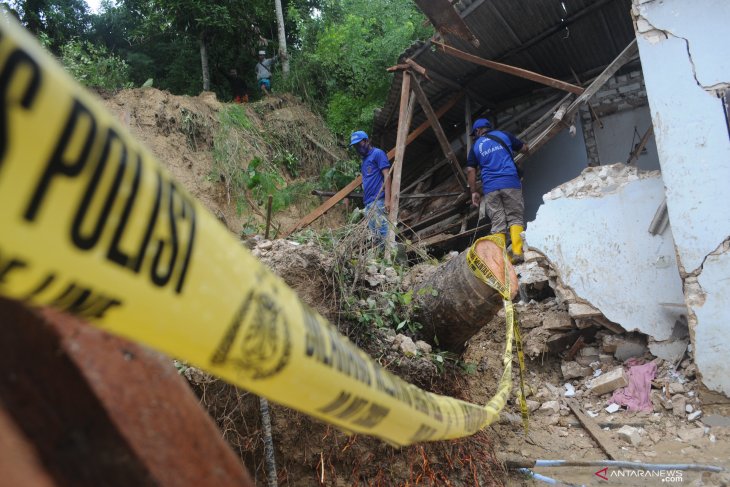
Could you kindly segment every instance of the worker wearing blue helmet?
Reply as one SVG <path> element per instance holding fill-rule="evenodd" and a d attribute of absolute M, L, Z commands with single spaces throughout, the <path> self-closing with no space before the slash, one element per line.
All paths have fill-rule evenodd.
<path fill-rule="evenodd" d="M 493 130 L 490 122 L 486 119 L 478 119 L 473 123 L 472 132 L 476 139 L 467 159 L 467 174 L 473 204 L 478 207 L 482 197 L 476 186 L 476 168 L 480 169 L 482 189 L 486 203 L 486 210 L 491 222 L 491 234 L 500 236 L 502 242 L 506 246 L 506 234 L 509 229 L 512 246 L 512 253 L 516 262 L 522 259 L 522 242 L 521 233 L 524 229 L 524 204 L 520 177 L 517 166 L 513 158 L 514 152 L 528 152 L 528 146 L 509 132 Z"/>
<path fill-rule="evenodd" d="M 380 246 L 384 243 L 388 229 L 387 214 L 390 207 L 390 177 L 389 173 L 390 165 L 388 158 L 384 151 L 372 146 L 367 134 L 363 131 L 356 131 L 351 134 L 350 143 L 362 158 L 361 169 L 365 209 L 365 213 L 369 219 L 368 225 L 376 241 Z"/>

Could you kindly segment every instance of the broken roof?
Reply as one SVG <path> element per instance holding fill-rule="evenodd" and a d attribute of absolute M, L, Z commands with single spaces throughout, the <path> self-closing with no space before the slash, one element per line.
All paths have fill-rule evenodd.
<path fill-rule="evenodd" d="M 585 82 L 613 60 L 634 37 L 629 0 L 463 0 L 453 5 L 480 46 L 449 33 L 449 26 L 440 25 L 446 44 L 485 59 L 498 61 L 572 83 Z M 469 95 L 472 115 L 478 115 L 490 110 L 498 112 L 500 106 L 506 106 L 518 99 L 537 93 L 543 96 L 560 91 L 527 80 L 470 63 L 436 50 L 435 44 L 431 40 L 415 43 L 400 56 L 399 63 L 411 59 L 427 70 L 430 81 L 423 82 L 423 88 L 436 111 L 462 90 Z M 395 145 L 402 76 L 401 72 L 396 72 L 385 105 L 376 115 L 374 123 L 374 140 L 387 149 Z M 439 147 L 433 131 L 429 130 L 411 143 L 405 153 L 403 182 L 407 183 L 411 176 L 434 162 L 429 156 Z M 447 134 L 464 125 L 466 100 L 462 98 L 440 120 Z M 415 110 L 411 127 L 417 127 L 427 119 L 420 107 Z M 434 9 L 432 5 L 426 13 L 433 18 Z M 443 0 L 444 8 L 451 8 L 447 0 Z"/>

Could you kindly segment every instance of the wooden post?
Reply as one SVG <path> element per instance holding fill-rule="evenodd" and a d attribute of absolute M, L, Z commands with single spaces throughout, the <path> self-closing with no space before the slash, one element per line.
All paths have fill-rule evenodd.
<path fill-rule="evenodd" d="M 466 95 L 465 100 L 465 140 L 466 144 L 465 149 L 465 157 L 468 157 L 469 152 L 472 146 L 472 138 L 471 129 L 472 125 L 471 108 L 470 97 Z"/>
<path fill-rule="evenodd" d="M 526 79 L 555 88 L 577 94 L 582 94 L 584 89 L 578 86 L 524 69 L 493 61 L 484 59 L 478 56 L 464 52 L 442 43 L 435 41 L 431 42 L 444 52 L 454 57 L 499 71 Z"/>
<path fill-rule="evenodd" d="M 404 71 L 401 88 L 401 94 L 394 163 L 393 163 L 390 198 L 390 211 L 388 215 L 389 224 L 386 245 L 386 251 L 390 250 L 394 248 L 395 240 L 395 232 L 398 220 L 399 200 L 403 159 L 407 143 L 406 141 L 411 122 L 415 101 L 414 97 L 411 93 L 411 75 L 409 71 Z M 389 255 L 388 251 L 385 255 Z"/>
<path fill-rule="evenodd" d="M 353 191 L 362 183 L 362 177 L 360 174 L 344 188 L 300 220 L 281 237 L 285 238 L 294 232 L 307 226 L 313 222 Z M 464 95 L 464 92 L 459 92 L 447 101 L 435 114 L 439 118 L 453 108 Z M 431 126 L 430 120 L 426 120 L 409 134 L 406 140 L 406 145 L 409 144 L 418 137 Z M 395 147 L 386 154 L 389 160 L 393 159 L 395 152 Z"/>
<path fill-rule="evenodd" d="M 265 232 L 265 239 L 269 240 L 270 231 L 270 227 L 272 211 L 273 196 L 269 194 L 268 198 L 267 209 L 267 214 Z"/>
<path fill-rule="evenodd" d="M 464 191 L 467 189 L 467 182 L 455 154 L 454 154 L 447 137 L 442 128 L 439 121 L 430 104 L 426 95 L 423 91 L 417 78 L 414 76 L 412 84 L 415 93 L 426 115 L 446 157 L 448 158 L 458 182 Z"/>
<path fill-rule="evenodd" d="M 650 137 L 653 132 L 653 125 L 650 125 L 639 143 L 630 155 L 628 160 L 625 164 L 630 165 L 636 161 L 648 142 Z"/>

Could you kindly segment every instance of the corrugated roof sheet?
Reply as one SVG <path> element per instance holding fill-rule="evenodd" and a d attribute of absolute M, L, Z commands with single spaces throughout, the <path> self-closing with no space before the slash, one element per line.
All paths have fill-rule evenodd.
<path fill-rule="evenodd" d="M 631 0 L 462 0 L 455 5 L 469 28 L 481 42 L 477 49 L 467 42 L 452 36 L 447 36 L 445 42 L 465 52 L 537 72 L 541 74 L 575 83 L 574 72 L 584 83 L 587 78 L 586 73 L 593 73 L 610 63 L 635 36 L 630 15 Z M 480 98 L 471 102 L 474 113 L 490 104 L 495 105 L 524 96 L 545 87 L 534 82 L 485 68 L 437 51 L 429 43 L 418 42 L 409 47 L 400 57 L 400 63 L 409 57 L 429 71 L 436 72 L 460 84 Z M 388 149 L 395 145 L 396 130 L 402 75 L 396 72 L 384 106 L 376 116 L 374 124 L 374 140 L 382 147 Z M 408 147 L 404 166 L 404 182 L 414 173 L 433 163 L 438 144 L 432 131 L 428 130 Z M 436 82 L 424 81 L 422 85 L 435 111 L 453 95 L 455 89 Z M 463 126 L 465 105 L 462 101 L 440 119 L 445 131 L 456 126 Z M 427 119 L 419 107 L 414 115 L 412 127 L 416 127 Z"/>

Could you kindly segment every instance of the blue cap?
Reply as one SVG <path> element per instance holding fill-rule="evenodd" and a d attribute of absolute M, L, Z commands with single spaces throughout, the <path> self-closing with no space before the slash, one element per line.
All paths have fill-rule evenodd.
<path fill-rule="evenodd" d="M 367 134 L 363 131 L 356 131 L 351 134 L 350 141 L 350 145 L 353 145 L 358 143 L 361 141 L 369 138 Z"/>
<path fill-rule="evenodd" d="M 480 118 L 482 119 L 477 119 L 473 124 L 471 133 L 473 136 L 477 129 L 482 128 L 492 128 L 491 124 L 488 119 Z"/>

